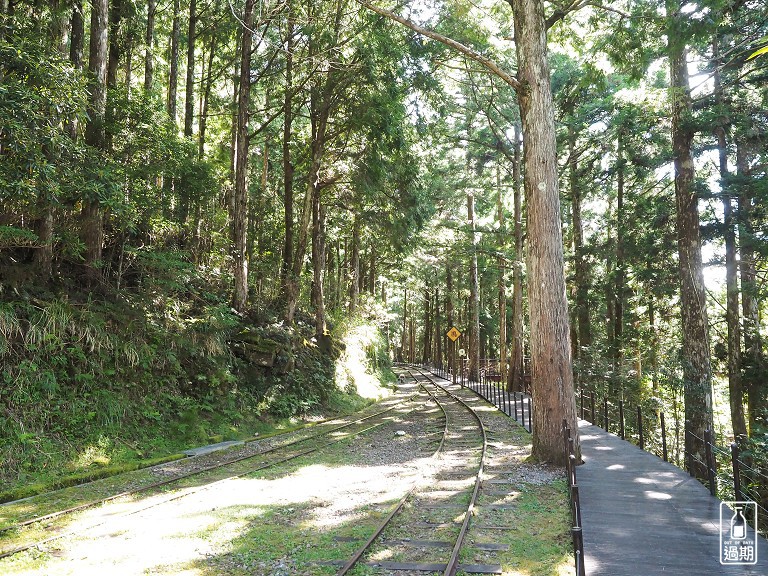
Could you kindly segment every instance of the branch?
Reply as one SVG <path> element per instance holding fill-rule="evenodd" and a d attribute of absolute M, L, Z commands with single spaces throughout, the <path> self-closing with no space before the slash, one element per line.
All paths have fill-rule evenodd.
<path fill-rule="evenodd" d="M 358 3 L 376 13 L 401 24 L 421 35 L 442 43 L 461 53 L 472 60 L 480 64 L 492 73 L 500 78 L 516 90 L 521 89 L 521 83 L 514 77 L 499 67 L 496 63 L 469 47 L 459 42 L 416 24 L 394 13 L 373 5 L 363 0 L 357 0 Z"/>

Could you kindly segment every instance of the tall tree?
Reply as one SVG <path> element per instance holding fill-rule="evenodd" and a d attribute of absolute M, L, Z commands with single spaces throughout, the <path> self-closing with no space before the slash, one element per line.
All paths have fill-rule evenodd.
<path fill-rule="evenodd" d="M 541 0 L 508 0 L 514 14 L 515 47 L 518 61 L 517 79 L 484 55 L 452 39 L 425 28 L 371 4 L 358 0 L 363 5 L 402 24 L 423 35 L 441 42 L 479 63 L 517 90 L 522 122 L 526 201 L 528 208 L 528 257 L 533 401 L 537 408 L 534 412 L 533 455 L 543 461 L 564 462 L 561 433 L 563 420 L 574 431 L 576 455 L 580 459 L 580 452 L 570 349 L 570 329 L 565 289 L 564 266 L 557 169 L 557 155 L 554 118 L 547 51 L 547 25 Z"/>
<path fill-rule="evenodd" d="M 171 42 L 169 58 L 169 73 L 167 99 L 166 105 L 169 115 L 173 122 L 176 122 L 177 116 L 178 65 L 179 61 L 180 33 L 180 0 L 173 0 L 173 12 Z"/>
<path fill-rule="evenodd" d="M 518 94 L 522 124 L 525 175 L 524 182 L 528 219 L 528 255 L 530 318 L 531 373 L 534 415 L 533 455 L 542 460 L 560 462 L 564 460 L 562 446 L 557 443 L 564 420 L 576 435 L 577 422 L 571 361 L 570 331 L 565 286 L 562 234 L 561 230 L 554 117 L 547 52 L 546 25 L 543 3 L 537 0 L 509 0 L 513 10 L 520 87 Z M 581 458 L 577 438 L 576 455 Z"/>
<path fill-rule="evenodd" d="M 184 135 L 191 139 L 193 132 L 194 109 L 195 97 L 194 89 L 195 69 L 195 47 L 197 36 L 196 28 L 198 18 L 196 0 L 190 0 L 187 39 L 187 60 L 186 79 L 185 102 L 184 127 Z"/>
<path fill-rule="evenodd" d="M 692 153 L 693 128 L 690 120 L 691 110 L 686 39 L 688 35 L 686 28 L 688 17 L 683 11 L 683 3 L 678 0 L 666 0 L 668 51 L 670 70 L 670 92 L 672 111 L 672 143 L 674 159 L 680 288 L 680 301 L 683 338 L 682 351 L 686 429 L 685 449 L 686 455 L 686 468 L 697 478 L 707 478 L 704 438 L 706 429 L 712 429 L 712 376 L 709 346 L 709 330 L 701 251 L 698 199 L 694 186 L 694 164 Z"/>
<path fill-rule="evenodd" d="M 156 0 L 147 0 L 147 20 L 145 38 L 144 81 L 144 90 L 147 94 L 152 90 L 152 86 L 154 81 L 154 55 L 155 33 L 155 20 L 157 8 L 157 4 Z"/>
<path fill-rule="evenodd" d="M 727 141 L 727 120 L 724 107 L 724 91 L 719 64 L 714 71 L 714 80 L 716 104 L 721 113 L 718 117 L 714 131 L 717 139 L 719 172 L 721 179 L 726 267 L 726 311 L 729 393 L 732 424 L 735 438 L 743 442 L 747 436 L 746 420 L 744 410 L 744 397 L 742 381 L 741 338 L 736 237 L 736 219 L 732 202 L 733 193 L 729 185 L 729 175 Z M 719 40 L 716 34 L 713 39 L 713 57 L 716 63 L 720 60 Z"/>
<path fill-rule="evenodd" d="M 523 225 L 521 171 L 521 138 L 519 125 L 515 123 L 514 130 L 513 157 L 513 192 L 514 242 L 513 283 L 512 322 L 510 356 L 510 371 L 508 379 L 508 388 L 513 391 L 522 391 L 524 386 L 524 353 L 523 349 L 524 327 L 523 292 Z"/>
<path fill-rule="evenodd" d="M 478 235 L 476 230 L 475 211 L 475 198 L 472 192 L 468 191 L 466 195 L 467 217 L 470 252 L 470 263 L 469 286 L 470 290 L 469 307 L 469 327 L 468 374 L 469 379 L 473 381 L 479 381 L 480 345 L 480 290 L 478 272 L 478 260 L 477 251 Z"/>
<path fill-rule="evenodd" d="M 230 216 L 232 221 L 233 270 L 234 284 L 232 303 L 234 309 L 241 312 L 245 310 L 248 298 L 248 261 L 246 257 L 248 201 L 248 182 L 249 118 L 251 82 L 251 66 L 254 12 L 255 0 L 246 0 L 241 25 L 240 79 L 238 85 L 238 104 L 235 158 L 235 186 L 232 212 Z"/>
<path fill-rule="evenodd" d="M 85 131 L 85 143 L 101 152 L 105 147 L 105 118 L 107 102 L 108 25 L 109 7 L 108 0 L 92 0 L 91 14 L 88 71 L 89 72 L 90 94 L 88 105 L 88 118 Z M 90 283 L 95 284 L 101 279 L 100 261 L 102 256 L 103 230 L 103 211 L 97 194 L 93 192 L 83 200 L 81 215 L 81 236 L 85 248 L 84 263 L 86 267 L 86 275 Z"/>

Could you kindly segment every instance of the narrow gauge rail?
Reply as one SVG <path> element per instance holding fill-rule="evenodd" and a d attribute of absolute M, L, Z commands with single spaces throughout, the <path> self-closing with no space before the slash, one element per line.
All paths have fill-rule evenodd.
<path fill-rule="evenodd" d="M 337 576 L 344 576 L 374 551 L 377 543 L 383 546 L 401 546 L 406 550 L 416 548 L 451 549 L 450 556 L 443 562 L 423 562 L 420 550 L 412 551 L 408 561 L 395 562 L 371 560 L 365 565 L 385 570 L 438 572 L 446 576 L 454 576 L 458 570 L 470 573 L 500 574 L 502 566 L 483 564 L 459 564 L 459 555 L 463 550 L 482 484 L 488 446 L 487 432 L 482 420 L 469 403 L 435 380 L 428 374 L 418 370 L 418 374 L 409 373 L 425 388 L 444 414 L 445 424 L 442 439 L 434 455 L 444 460 L 455 459 L 440 473 L 449 483 L 472 484 L 469 488 L 465 486 L 453 490 L 443 491 L 430 490 L 428 486 L 414 485 L 394 507 L 373 533 L 338 570 Z M 415 534 L 442 534 L 446 530 L 453 531 L 453 541 L 436 540 L 386 539 L 387 532 Z M 449 516 L 440 522 L 420 522 L 415 519 L 433 510 L 447 512 Z M 504 549 L 490 544 L 482 544 L 484 550 L 489 551 Z M 406 514 L 406 503 L 412 508 Z M 431 385 L 431 391 L 425 384 Z"/>
<path fill-rule="evenodd" d="M 195 494 L 226 482 L 241 478 L 315 452 L 353 437 L 370 431 L 389 422 L 391 412 L 417 399 L 418 394 L 414 393 L 409 396 L 387 408 L 365 416 L 360 417 L 315 434 L 272 447 L 264 450 L 220 461 L 168 478 L 102 498 L 93 500 L 45 515 L 38 516 L 1 528 L 0 535 L 25 528 L 31 525 L 58 519 L 71 514 L 138 494 L 157 490 L 157 492 L 181 481 L 210 472 L 214 472 L 256 458 L 268 455 L 273 457 L 269 460 L 261 460 L 257 466 L 211 481 L 203 481 L 200 485 L 121 513 L 110 515 L 106 513 L 94 522 L 76 530 L 62 531 L 53 536 L 27 543 L 5 550 L 0 550 L 0 559 L 5 558 L 59 539 L 95 528 L 115 519 L 129 516 Z M 416 408 L 411 406 L 410 411 Z M 165 465 L 153 468 L 158 469 Z"/>

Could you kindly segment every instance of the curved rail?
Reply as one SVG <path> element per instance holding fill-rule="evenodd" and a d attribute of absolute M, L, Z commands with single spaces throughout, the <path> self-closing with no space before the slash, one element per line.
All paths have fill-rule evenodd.
<path fill-rule="evenodd" d="M 482 434 L 482 449 L 474 486 L 464 517 L 463 521 L 455 540 L 450 557 L 446 563 L 442 576 L 454 576 L 459 566 L 459 554 L 462 548 L 476 504 L 481 484 L 487 449 L 487 433 L 483 422 L 473 409 L 463 400 L 435 381 L 429 374 L 417 369 L 416 371 L 431 384 L 466 409 L 472 416 Z M 364 544 L 359 547 L 348 561 L 337 571 L 336 576 L 344 576 L 355 566 L 390 524 L 406 503 L 413 495 L 418 484 L 418 479 L 414 484 L 393 508 Z M 442 452 L 445 445 L 449 429 L 448 417 L 445 408 L 435 394 L 428 390 L 426 392 L 433 398 L 443 413 L 445 421 L 443 436 L 439 445 L 432 457 L 436 457 Z M 412 377 L 414 372 L 409 371 Z"/>

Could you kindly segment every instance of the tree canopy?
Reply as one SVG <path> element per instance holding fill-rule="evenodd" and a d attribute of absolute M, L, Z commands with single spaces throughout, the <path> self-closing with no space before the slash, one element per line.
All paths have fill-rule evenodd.
<path fill-rule="evenodd" d="M 387 338 L 388 358 L 454 367 L 460 361 L 445 332 L 457 325 L 471 374 L 498 369 L 511 389 L 531 391 L 537 404 L 534 452 L 553 461 L 562 418 L 575 423 L 575 389 L 608 392 L 675 413 L 684 424 L 676 458 L 701 477 L 702 437 L 707 428 L 742 443 L 757 442 L 768 430 L 768 390 L 764 382 L 767 163 L 766 10 L 760 1 L 614 2 L 443 0 L 433 2 L 154 0 L 19 0 L 0 3 L 0 347 L 7 390 L 24 380 L 82 395 L 83 375 L 104 372 L 67 354 L 64 340 L 55 355 L 29 343 L 35 304 L 124 305 L 122 320 L 142 308 L 145 326 L 159 327 L 172 316 L 203 340 L 219 329 L 225 367 L 187 356 L 147 365 L 147 377 L 171 369 L 184 397 L 232 392 L 221 382 L 264 375 L 232 361 L 248 343 L 241 330 L 262 330 L 261 340 L 286 337 L 283 386 L 259 398 L 296 398 L 285 411 L 300 411 L 301 398 L 324 398 L 316 383 L 286 375 L 308 341 L 331 361 L 338 352 L 334 327 L 361 315 L 375 317 Z M 0 420 L 0 432 L 9 437 L 23 428 L 22 420 Z M 0 399 L 13 414 L 18 398 L 8 391 Z M 110 340 L 111 360 L 131 352 Z"/>

